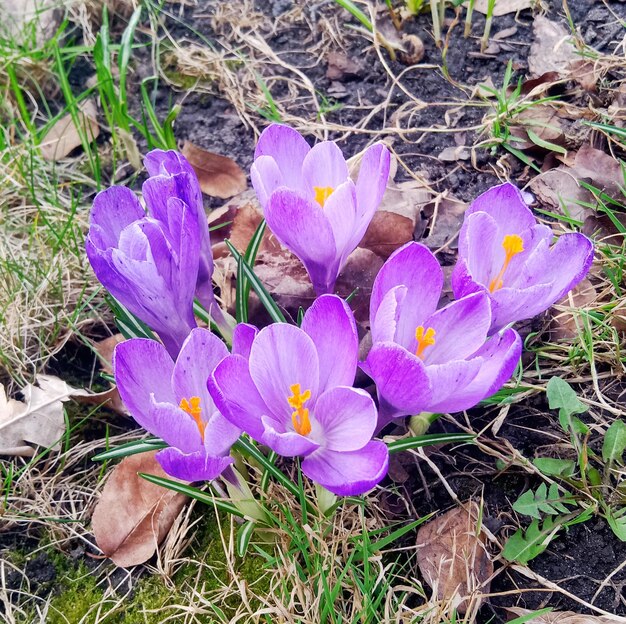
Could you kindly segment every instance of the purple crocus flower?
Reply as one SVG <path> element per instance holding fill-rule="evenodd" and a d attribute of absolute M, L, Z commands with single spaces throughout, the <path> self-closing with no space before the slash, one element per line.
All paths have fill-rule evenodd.
<path fill-rule="evenodd" d="M 142 191 L 150 216 L 167 224 L 168 199 L 175 196 L 187 205 L 197 223 L 200 243 L 200 258 L 196 289 L 197 298 L 222 330 L 226 329 L 230 333 L 231 329 L 225 319 L 220 307 L 215 300 L 212 278 L 214 268 L 208 222 L 203 205 L 201 189 L 195 172 L 183 155 L 176 151 L 155 149 L 148 153 L 144 160 L 144 164 L 151 177 L 143 184 Z"/>
<path fill-rule="evenodd" d="M 512 183 L 504 183 L 483 193 L 467 209 L 459 237 L 459 258 L 452 274 L 452 288 L 456 298 L 475 292 L 486 292 L 491 299 L 493 317 L 490 333 L 511 323 L 538 315 L 560 299 L 586 275 L 593 260 L 593 243 L 580 233 L 568 233 L 559 237 L 557 243 L 551 246 L 554 236 L 551 227 L 538 224 L 519 190 Z"/>
<path fill-rule="evenodd" d="M 136 422 L 149 432 L 162 438 L 170 446 L 155 455 L 166 473 L 173 477 L 190 482 L 216 479 L 233 461 L 229 454 L 230 448 L 240 435 L 240 430 L 221 415 L 207 391 L 207 379 L 219 361 L 229 354 L 222 341 L 208 330 L 196 328 L 187 337 L 175 363 L 160 342 L 144 339 L 132 339 L 115 346 L 113 365 L 116 383 L 122 399 Z"/>
<path fill-rule="evenodd" d="M 382 267 L 374 282 L 370 305 L 370 321 L 373 345 L 361 368 L 376 382 L 379 401 L 379 428 L 395 417 L 425 412 L 447 413 L 465 410 L 497 391 L 513 373 L 521 353 L 521 339 L 512 328 L 487 340 L 491 319 L 490 299 L 486 293 L 471 294 L 437 310 L 443 284 L 443 271 L 433 254 L 423 245 L 411 242 L 396 250 Z"/>
<path fill-rule="evenodd" d="M 97 278 L 117 300 L 158 333 L 170 354 L 175 357 L 188 334 L 196 325 L 193 312 L 193 301 L 199 262 L 199 236 L 197 222 L 186 203 L 176 197 L 170 197 L 161 216 L 165 221 L 147 216 L 137 198 L 129 188 L 115 186 L 97 194 L 90 216 L 90 227 L 86 242 L 86 252 Z"/>
<path fill-rule="evenodd" d="M 340 150 L 334 142 L 324 141 L 311 148 L 298 132 L 286 126 L 274 124 L 266 129 L 259 138 L 251 171 L 251 180 L 263 209 L 267 223 L 278 240 L 300 258 L 308 272 L 317 294 L 332 292 L 338 275 L 350 253 L 357 247 L 382 199 L 389 175 L 390 155 L 386 147 L 379 143 L 368 148 L 363 156 L 356 185 L 350 178 L 347 164 Z"/>
<path fill-rule="evenodd" d="M 388 452 L 385 444 L 371 439 L 377 423 L 376 407 L 368 393 L 352 387 L 357 365 L 358 339 L 354 317 L 345 302 L 335 295 L 324 295 L 316 300 L 304 316 L 301 328 L 281 323 L 269 326 L 257 332 L 247 325 L 236 326 L 234 341 L 238 352 L 225 358 L 216 368 L 209 382 L 210 391 L 217 406 L 226 417 L 256 440 L 283 456 L 304 456 L 301 467 L 304 474 L 333 493 L 340 495 L 358 495 L 373 488 L 387 474 Z"/>

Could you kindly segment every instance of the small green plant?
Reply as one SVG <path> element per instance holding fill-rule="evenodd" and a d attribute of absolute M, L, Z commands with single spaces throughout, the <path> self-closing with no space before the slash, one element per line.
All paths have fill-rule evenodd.
<path fill-rule="evenodd" d="M 549 486 L 544 482 L 535 490 L 527 490 L 513 504 L 514 510 L 533 519 L 527 530 L 518 529 L 506 544 L 503 555 L 506 559 L 526 563 L 541 553 L 560 530 L 585 521 L 596 514 L 604 517 L 616 536 L 626 542 L 626 499 L 619 469 L 623 468 L 626 449 L 626 424 L 621 420 L 615 420 L 608 428 L 603 437 L 601 454 L 597 455 L 588 444 L 591 430 L 578 416 L 588 409 L 568 383 L 559 377 L 552 377 L 547 385 L 547 395 L 550 409 L 558 410 L 559 425 L 569 437 L 576 454 L 576 460 L 545 457 L 535 458 L 532 463 L 543 474 L 550 479 L 558 479 L 563 485 L 551 481 Z"/>

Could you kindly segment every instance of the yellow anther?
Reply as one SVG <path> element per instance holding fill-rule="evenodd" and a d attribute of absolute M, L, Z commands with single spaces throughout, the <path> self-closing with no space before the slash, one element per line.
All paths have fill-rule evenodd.
<path fill-rule="evenodd" d="M 420 325 L 416 329 L 415 335 L 417 342 L 416 356 L 423 359 L 423 353 L 427 347 L 433 346 L 435 343 L 435 336 L 436 332 L 433 328 L 429 327 L 425 329 L 424 327 Z"/>
<path fill-rule="evenodd" d="M 315 201 L 323 207 L 326 201 L 335 190 L 331 187 L 319 187 L 315 186 L 313 188 L 315 196 Z"/>
<path fill-rule="evenodd" d="M 295 431 L 301 435 L 306 436 L 311 432 L 311 425 L 309 417 L 309 410 L 304 407 L 304 403 L 311 398 L 311 392 L 308 388 L 304 393 L 301 393 L 301 384 L 294 384 L 290 386 L 292 394 L 287 400 L 290 406 L 296 410 L 292 413 L 292 421 Z"/>
<path fill-rule="evenodd" d="M 193 418 L 199 431 L 203 442 L 204 442 L 204 438 L 206 423 L 202 420 L 201 398 L 193 395 L 188 401 L 185 397 L 180 402 L 179 407 Z"/>
<path fill-rule="evenodd" d="M 523 242 L 522 238 L 518 235 L 515 234 L 511 235 L 506 235 L 503 240 L 502 246 L 505 251 L 505 258 L 500 271 L 496 277 L 490 282 L 489 289 L 491 293 L 502 288 L 504 274 L 514 256 L 524 251 Z"/>

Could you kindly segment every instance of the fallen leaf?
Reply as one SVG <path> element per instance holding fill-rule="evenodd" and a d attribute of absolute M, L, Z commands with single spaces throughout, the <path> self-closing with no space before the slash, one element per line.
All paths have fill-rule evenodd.
<path fill-rule="evenodd" d="M 505 0 L 507 1 L 496 2 L 492 12 L 492 16 L 501 16 L 511 13 L 515 13 L 522 10 L 532 8 L 534 0 Z M 488 11 L 489 0 L 476 0 L 474 6 L 474 10 L 483 14 L 486 15 Z"/>
<path fill-rule="evenodd" d="M 424 244 L 431 249 L 438 249 L 446 246 L 451 250 L 456 249 L 457 245 L 456 238 L 463 222 L 465 212 L 467 208 L 467 204 L 451 197 L 441 197 L 424 205 L 423 214 L 428 219 L 427 236 L 421 238 L 420 242 Z"/>
<path fill-rule="evenodd" d="M 202 192 L 210 196 L 226 199 L 244 191 L 248 188 L 246 175 L 243 171 L 231 158 L 213 153 L 205 150 L 186 140 L 182 148 L 182 153 L 192 166 L 198 177 Z"/>
<path fill-rule="evenodd" d="M 104 407 L 124 416 L 131 416 L 123 402 L 116 386 L 105 391 L 97 393 L 81 395 L 74 397 L 74 399 L 77 403 L 91 405 L 97 405 L 101 407 Z"/>
<path fill-rule="evenodd" d="M 551 611 L 540 615 L 531 617 L 528 621 L 532 621 L 532 624 L 614 624 L 618 620 L 608 617 L 592 615 L 584 615 L 569 611 Z M 509 607 L 505 609 L 517 617 L 529 616 L 535 613 L 535 611 L 514 607 Z"/>
<path fill-rule="evenodd" d="M 93 347 L 95 350 L 103 371 L 109 374 L 113 373 L 111 364 L 114 350 L 117 345 L 125 340 L 124 336 L 118 333 L 100 341 L 93 343 Z"/>
<path fill-rule="evenodd" d="M 4 387 L 0 384 L 0 455 L 35 456 L 35 449 L 32 445 L 59 450 L 65 430 L 65 421 L 63 403 L 74 396 L 89 394 L 87 392 L 73 388 L 57 377 L 46 375 L 38 375 L 36 379 L 37 385 L 28 384 L 21 391 L 24 396 L 24 402 L 7 398 Z"/>
<path fill-rule="evenodd" d="M 459 613 L 464 614 L 468 606 L 468 598 L 472 596 L 474 606 L 481 601 L 481 595 L 489 593 L 490 578 L 493 573 L 493 564 L 484 546 L 485 538 L 484 532 L 477 525 L 480 517 L 478 504 L 471 502 L 462 507 L 454 508 L 430 521 L 418 530 L 417 539 L 417 563 L 425 580 L 433 590 L 438 600 L 444 601 L 457 609 Z"/>
<path fill-rule="evenodd" d="M 470 157 L 470 150 L 466 146 L 460 145 L 462 146 L 450 146 L 445 148 L 438 154 L 437 158 L 444 162 L 455 162 L 461 160 L 468 160 Z"/>
<path fill-rule="evenodd" d="M 413 239 L 413 235 L 415 228 L 415 220 L 397 213 L 379 210 L 375 214 L 363 238 L 360 243 L 360 247 L 370 250 L 383 258 L 388 258 L 397 248 Z"/>
<path fill-rule="evenodd" d="M 97 543 L 102 552 L 121 568 L 140 564 L 150 559 L 166 535 L 185 504 L 187 497 L 149 482 L 139 476 L 140 472 L 163 477 L 167 477 L 155 458 L 156 451 L 125 457 L 112 471 L 101 494 L 92 516 L 92 528 Z"/>
<path fill-rule="evenodd" d="M 26 26 L 36 21 L 36 40 L 38 45 L 42 45 L 47 39 L 51 39 L 61 18 L 55 10 L 59 6 L 55 0 L 0 0 L 0 31 L 8 40 L 17 42 L 27 45 L 29 41 L 28 37 L 32 36 L 32 30 Z"/>
<path fill-rule="evenodd" d="M 571 292 L 556 304 L 569 309 L 556 313 L 552 319 L 549 326 L 550 340 L 570 340 L 579 335 L 579 331 L 578 326 L 582 326 L 580 316 L 576 311 L 593 303 L 597 297 L 597 291 L 589 279 L 585 278 L 574 287 Z M 570 302 L 570 295 L 574 306 L 572 310 Z"/>
<path fill-rule="evenodd" d="M 511 126 L 511 134 L 518 139 L 510 142 L 515 148 L 523 150 L 531 148 L 545 147 L 540 143 L 546 142 L 559 145 L 563 142 L 564 134 L 561 122 L 556 110 L 548 104 L 536 104 L 526 109 L 515 118 L 515 124 Z"/>
<path fill-rule="evenodd" d="M 544 16 L 539 15 L 534 18 L 533 25 L 534 40 L 531 45 L 527 61 L 530 77 L 537 77 L 548 72 L 556 72 L 563 76 L 567 75 L 572 62 L 580 59 L 570 33 L 562 24 L 550 20 Z M 509 3 L 497 3 L 503 5 Z"/>
<path fill-rule="evenodd" d="M 45 135 L 40 145 L 41 154 L 45 160 L 55 161 L 63 158 L 70 154 L 73 150 L 82 145 L 81 133 L 85 135 L 90 143 L 99 136 L 100 130 L 97 120 L 97 110 L 93 100 L 88 100 L 79 106 L 79 110 L 77 114 L 80 130 L 74 123 L 72 117 L 69 113 L 58 120 Z"/>

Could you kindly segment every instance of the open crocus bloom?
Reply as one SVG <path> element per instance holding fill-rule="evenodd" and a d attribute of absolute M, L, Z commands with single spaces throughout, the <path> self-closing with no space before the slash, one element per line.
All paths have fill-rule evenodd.
<path fill-rule="evenodd" d="M 349 307 L 336 295 L 324 295 L 316 300 L 304 316 L 301 328 L 283 323 L 274 324 L 257 332 L 248 326 L 240 325 L 236 328 L 233 345 L 237 352 L 218 363 L 209 383 L 210 391 L 217 406 L 226 417 L 256 440 L 283 456 L 304 456 L 301 466 L 303 472 L 312 480 L 338 495 L 357 495 L 370 490 L 385 476 L 388 465 L 388 452 L 385 443 L 371 440 L 377 421 L 376 408 L 370 396 L 364 391 L 351 387 L 356 372 L 358 341 L 355 322 Z"/>
<path fill-rule="evenodd" d="M 286 126 L 272 124 L 259 137 L 251 172 L 251 180 L 263 209 L 269 227 L 281 243 L 300 258 L 308 272 L 317 294 L 332 292 L 336 279 L 350 253 L 357 247 L 382 199 L 388 180 L 391 154 L 383 144 L 376 144 L 367 149 L 363 156 L 356 185 L 350 178 L 347 164 L 340 150 L 334 142 L 324 141 L 311 148 L 298 132 Z"/>
<path fill-rule="evenodd" d="M 452 275 L 452 286 L 455 297 L 461 297 L 473 292 L 486 292 L 491 299 L 493 316 L 491 330 L 493 332 L 511 323 L 538 315 L 560 299 L 587 274 L 593 259 L 593 244 L 586 236 L 576 233 L 563 234 L 552 247 L 553 234 L 551 227 L 538 224 L 518 189 L 509 182 L 490 189 L 478 197 L 468 208 L 459 237 L 459 258 Z"/>
<path fill-rule="evenodd" d="M 115 186 L 97 194 L 90 216 L 90 227 L 86 242 L 86 252 L 97 278 L 114 297 L 140 319 L 157 332 L 172 357 L 176 357 L 189 332 L 196 326 L 193 311 L 193 304 L 199 261 L 199 242 L 197 222 L 186 203 L 175 197 L 168 198 L 166 211 L 161 216 L 165 221 L 146 216 L 140 202 L 129 188 Z"/>
<path fill-rule="evenodd" d="M 113 363 L 115 378 L 121 398 L 137 423 L 153 435 L 161 437 L 170 446 L 157 453 L 156 457 L 165 472 L 176 478 L 190 482 L 215 479 L 233 461 L 229 454 L 230 449 L 241 433 L 239 429 L 224 418 L 217 409 L 207 390 L 206 381 L 218 362 L 228 355 L 225 345 L 208 330 L 196 328 L 188 336 L 175 363 L 162 345 L 155 341 L 143 339 L 134 339 L 118 344 L 114 352 Z"/>
<path fill-rule="evenodd" d="M 362 368 L 376 383 L 379 400 L 379 427 L 383 426 L 393 418 L 422 412 L 447 413 L 468 409 L 497 391 L 512 375 L 521 354 L 521 339 L 512 328 L 487 340 L 491 319 L 490 300 L 486 293 L 472 294 L 437 310 L 443 284 L 443 272 L 434 255 L 423 245 L 411 242 L 396 250 L 384 264 L 374 282 L 370 305 L 370 322 L 373 345 Z"/>

